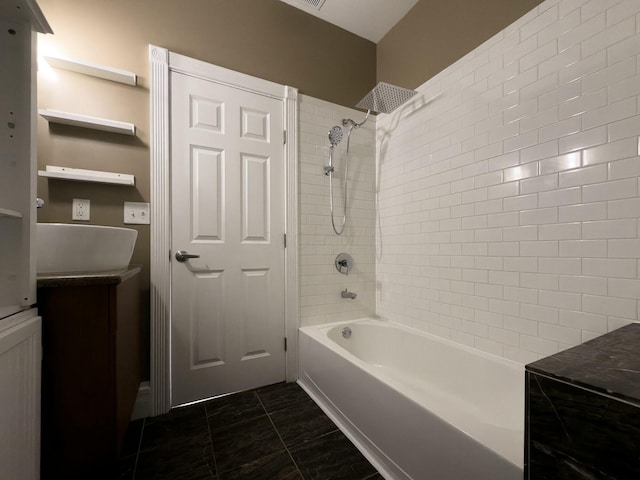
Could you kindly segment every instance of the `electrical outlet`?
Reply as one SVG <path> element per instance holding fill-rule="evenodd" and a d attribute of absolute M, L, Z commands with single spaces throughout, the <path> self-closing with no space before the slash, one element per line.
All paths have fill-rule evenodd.
<path fill-rule="evenodd" d="M 124 202 L 124 224 L 150 224 L 150 203 L 132 202 Z"/>
<path fill-rule="evenodd" d="M 72 205 L 72 220 L 89 221 L 90 219 L 90 200 L 86 199 L 75 199 L 74 197 Z"/>

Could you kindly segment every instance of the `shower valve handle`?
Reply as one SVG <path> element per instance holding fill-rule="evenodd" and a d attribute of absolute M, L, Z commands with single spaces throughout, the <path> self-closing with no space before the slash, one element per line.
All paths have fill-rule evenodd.
<path fill-rule="evenodd" d="M 345 259 L 343 259 L 337 262 L 340 268 L 340 272 L 343 273 L 348 276 L 349 270 L 348 265 L 348 261 Z M 341 271 L 344 267 L 346 270 L 346 272 Z"/>
<path fill-rule="evenodd" d="M 335 266 L 339 273 L 346 275 L 348 275 L 350 270 L 352 269 L 354 264 L 353 259 L 349 254 L 345 253 L 341 253 L 336 257 L 335 262 Z"/>

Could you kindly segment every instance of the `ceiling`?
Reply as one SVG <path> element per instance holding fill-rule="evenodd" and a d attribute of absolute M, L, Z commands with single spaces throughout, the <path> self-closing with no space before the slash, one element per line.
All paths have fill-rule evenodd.
<path fill-rule="evenodd" d="M 416 4 L 418 0 L 281 0 L 281 1 L 342 28 L 377 44 L 391 28 Z M 317 5 L 322 6 L 318 9 Z"/>

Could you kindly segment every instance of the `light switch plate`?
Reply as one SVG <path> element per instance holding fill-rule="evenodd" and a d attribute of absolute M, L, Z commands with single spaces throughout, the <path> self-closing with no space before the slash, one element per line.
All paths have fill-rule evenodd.
<path fill-rule="evenodd" d="M 124 224 L 150 224 L 150 203 L 132 202 L 124 202 Z"/>
<path fill-rule="evenodd" d="M 78 199 L 74 198 L 72 202 L 72 220 L 89 221 L 90 219 L 90 200 L 86 199 Z"/>

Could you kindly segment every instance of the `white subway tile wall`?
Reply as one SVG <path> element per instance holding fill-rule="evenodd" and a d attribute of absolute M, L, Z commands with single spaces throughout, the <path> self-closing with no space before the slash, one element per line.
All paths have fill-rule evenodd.
<path fill-rule="evenodd" d="M 376 170 L 375 137 L 375 118 L 371 118 L 365 125 L 353 131 L 350 142 L 350 156 L 348 170 L 348 216 L 344 233 L 338 237 L 332 230 L 329 203 L 329 178 L 323 174 L 323 167 L 328 164 L 329 150 L 328 130 L 335 125 L 341 126 L 342 118 L 353 118 L 357 123 L 363 120 L 364 114 L 360 111 L 343 107 L 305 95 L 299 95 L 299 257 L 300 285 L 300 327 L 370 316 L 375 313 L 375 182 Z M 343 206 L 343 183 L 348 131 L 345 127 L 343 140 L 335 148 L 334 159 L 335 171 L 333 183 L 335 220 L 339 229 L 342 224 Z M 342 252 L 350 253 L 354 260 L 354 266 L 348 276 L 339 273 L 335 267 L 335 257 Z M 355 300 L 341 298 L 340 292 L 346 288 L 358 295 Z"/>
<path fill-rule="evenodd" d="M 376 312 L 383 317 L 523 363 L 534 360 L 588 340 L 637 319 L 640 306 L 640 156 L 640 0 L 548 0 L 417 89 L 420 94 L 396 112 L 377 118 L 378 194 Z"/>

